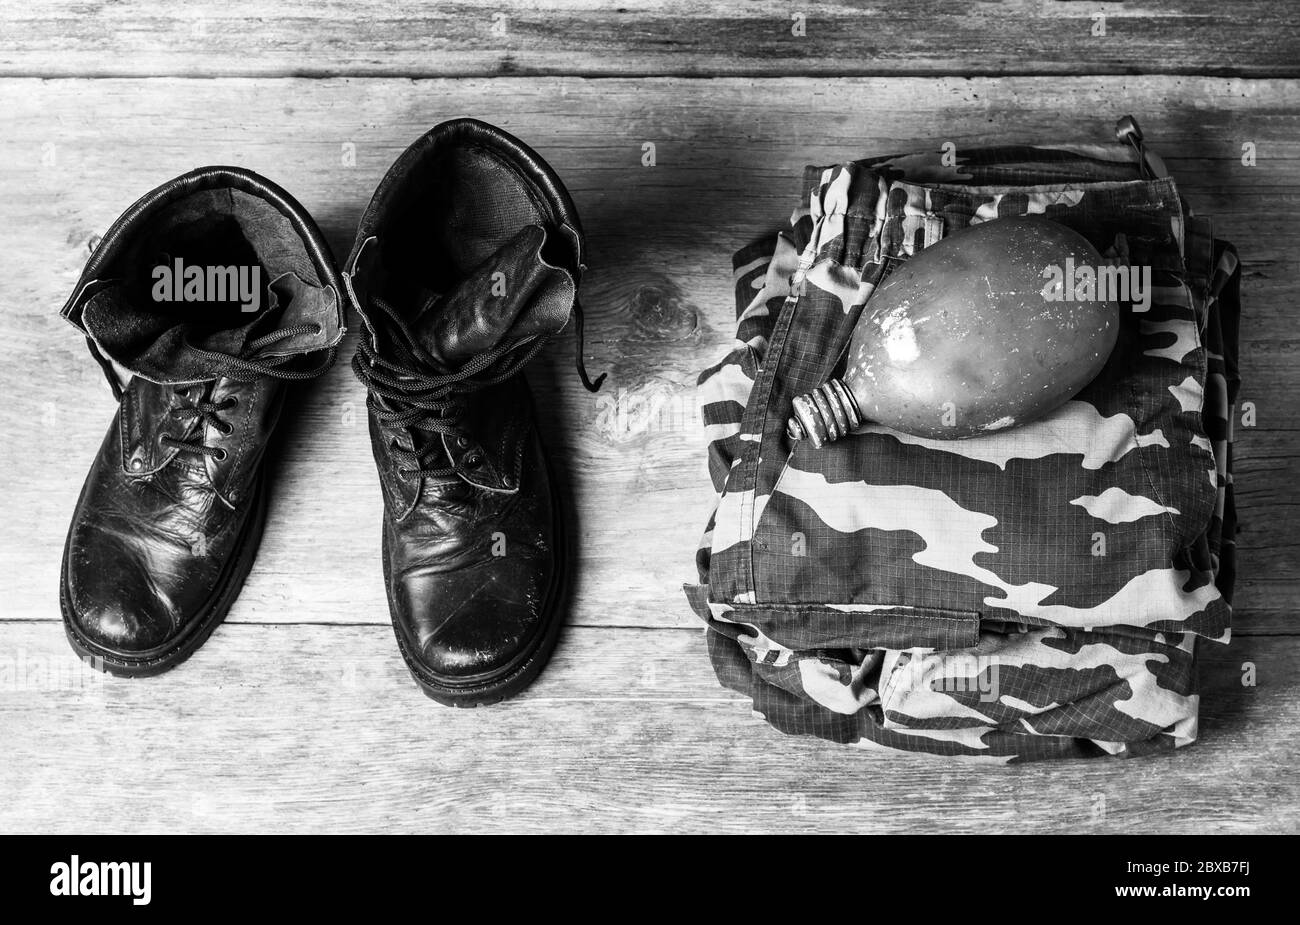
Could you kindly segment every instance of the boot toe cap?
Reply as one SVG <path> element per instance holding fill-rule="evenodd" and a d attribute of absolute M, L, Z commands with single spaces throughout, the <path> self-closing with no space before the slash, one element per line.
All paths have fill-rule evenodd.
<path fill-rule="evenodd" d="M 545 594 L 544 575 L 529 569 L 526 574 L 510 573 L 503 568 L 482 567 L 460 572 L 407 575 L 397 588 L 396 609 L 408 639 L 423 666 L 436 677 L 451 681 L 470 680 L 507 672 L 527 653 L 552 616 Z"/>
<path fill-rule="evenodd" d="M 82 607 L 70 609 L 69 618 L 78 634 L 99 648 L 123 654 L 142 654 L 163 646 L 174 635 L 175 627 L 172 621 L 160 618 L 144 609 L 128 606 L 118 601 L 100 600 Z"/>
<path fill-rule="evenodd" d="M 74 532 L 74 543 L 67 559 L 64 587 L 65 615 L 70 626 L 84 640 L 111 653 L 133 656 L 161 648 L 180 635 L 205 605 L 212 591 L 207 564 L 176 549 L 123 542 L 121 532 L 86 527 Z"/>

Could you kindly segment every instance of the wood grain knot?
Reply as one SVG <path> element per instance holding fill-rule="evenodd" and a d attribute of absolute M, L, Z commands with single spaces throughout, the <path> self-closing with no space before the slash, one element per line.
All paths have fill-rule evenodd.
<path fill-rule="evenodd" d="M 660 340 L 681 340 L 693 337 L 698 329 L 698 313 L 695 307 L 682 299 L 675 286 L 641 285 L 631 295 L 629 310 L 636 329 L 651 339 Z"/>

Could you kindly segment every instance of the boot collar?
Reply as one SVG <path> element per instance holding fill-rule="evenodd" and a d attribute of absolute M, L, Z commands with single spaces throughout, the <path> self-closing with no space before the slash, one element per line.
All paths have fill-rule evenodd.
<path fill-rule="evenodd" d="M 159 383 L 182 384 L 212 380 L 242 368 L 229 362 L 232 356 L 302 373 L 314 363 L 300 358 L 330 352 L 340 343 L 346 331 L 343 287 L 324 238 L 306 210 L 277 185 L 250 171 L 233 167 L 203 167 L 176 178 L 149 192 L 118 218 L 98 243 L 61 315 L 87 336 L 88 346 L 120 398 L 122 382 L 118 370 Z M 268 253 L 256 255 L 265 267 L 271 303 L 254 317 L 280 312 L 273 325 L 250 323 L 247 331 L 193 332 L 130 294 L 123 275 L 125 261 L 141 259 L 137 251 L 161 216 L 172 210 L 184 210 L 192 202 L 199 217 L 207 206 L 213 215 L 235 214 L 240 201 L 264 211 L 260 219 L 285 222 L 278 232 L 269 231 Z M 250 357 L 242 357 L 230 347 L 276 330 L 293 332 Z M 275 246 L 275 234 L 292 237 L 294 247 Z M 296 374 L 282 378 L 307 378 Z"/>

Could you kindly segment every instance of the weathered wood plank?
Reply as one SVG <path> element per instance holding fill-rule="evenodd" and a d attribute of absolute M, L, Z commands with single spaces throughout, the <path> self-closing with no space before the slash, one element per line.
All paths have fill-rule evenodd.
<path fill-rule="evenodd" d="M 1300 717 L 1294 670 L 1300 639 L 1260 638 L 1205 648 L 1201 742 L 1172 756 L 1129 762 L 1098 760 L 1009 768 L 979 762 L 892 756 L 781 735 L 752 717 L 748 703 L 715 683 L 698 632 L 589 628 L 566 632 L 553 664 L 521 700 L 468 712 L 438 707 L 416 692 L 385 627 L 224 626 L 189 663 L 163 677 L 74 688 L 48 681 L 68 657 L 59 628 L 45 622 L 0 625 L 0 651 L 24 659 L 23 673 L 0 694 L 5 760 L 0 763 L 0 831 L 390 831 L 891 832 L 1294 832 L 1298 828 L 1295 727 Z M 1257 687 L 1242 686 L 1244 662 L 1254 664 Z"/>
<path fill-rule="evenodd" d="M 8 3 L 0 11 L 0 74 L 43 76 L 222 76 L 472 76 L 546 74 L 601 75 L 816 75 L 1064 73 L 1204 73 L 1275 76 L 1300 74 L 1295 53 L 1300 13 L 1292 4 L 1255 0 L 1148 0 L 1136 8 L 1119 3 L 1011 0 L 958 5 L 932 0 L 871 4 L 724 0 L 706 5 L 676 0 L 619 5 L 588 0 L 543 0 L 526 4 L 373 0 L 265 3 L 261 0 L 167 4 L 152 0 L 55 0 L 36 4 Z"/>
<path fill-rule="evenodd" d="M 1281 212 L 1300 195 L 1300 116 L 1296 81 L 1164 78 L 666 80 L 0 80 L 0 108 L 8 120 L 0 145 L 0 261 L 0 434 L 0 469 L 10 475 L 0 536 L 1 618 L 56 619 L 59 550 L 83 475 L 111 415 L 112 401 L 77 335 L 56 316 L 85 258 L 85 242 L 147 188 L 201 163 L 237 163 L 284 183 L 319 218 L 340 255 L 350 247 L 351 230 L 380 175 L 408 142 L 440 119 L 470 113 L 501 124 L 536 145 L 570 183 L 590 233 L 592 270 L 587 288 L 589 367 L 612 371 L 603 397 L 586 396 L 571 371 L 571 340 L 556 343 L 531 372 L 543 407 L 546 438 L 555 449 L 579 517 L 581 552 L 572 620 L 582 625 L 692 625 L 677 586 L 693 577 L 692 554 L 710 499 L 691 389 L 695 374 L 726 349 L 732 313 L 728 258 L 735 247 L 783 221 L 793 205 L 801 166 L 950 140 L 962 145 L 1005 140 L 1101 139 L 1118 113 L 1134 111 L 1199 212 L 1210 214 L 1246 259 L 1245 395 L 1257 403 L 1258 426 L 1239 429 L 1242 579 L 1238 632 L 1293 632 L 1300 577 L 1294 509 L 1300 472 L 1300 348 L 1292 305 L 1300 232 Z M 366 437 L 362 390 L 342 363 L 304 396 L 292 430 L 258 563 L 231 617 L 233 621 L 387 622 L 378 564 L 379 495 Z M 1256 143 L 1258 167 L 1240 166 L 1241 144 Z M 656 143 L 657 166 L 641 166 L 643 143 Z M 346 145 L 354 145 L 356 167 L 341 166 Z M 1060 113 L 1089 113 L 1072 126 Z"/>

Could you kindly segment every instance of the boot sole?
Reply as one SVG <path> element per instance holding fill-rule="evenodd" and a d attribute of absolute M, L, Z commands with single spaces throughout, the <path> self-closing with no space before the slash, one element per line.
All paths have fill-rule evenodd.
<path fill-rule="evenodd" d="M 89 660 L 91 666 L 117 677 L 147 677 L 164 673 L 185 661 L 202 646 L 226 617 L 252 568 L 265 526 L 267 505 L 266 476 L 264 468 L 258 477 L 254 510 L 242 527 L 235 554 L 227 564 L 213 597 L 199 613 L 191 627 L 180 640 L 141 653 L 128 653 L 105 648 L 84 638 L 77 629 L 73 619 L 67 579 L 67 555 L 65 550 L 61 569 L 60 601 L 65 633 L 72 648 L 82 660 Z"/>

